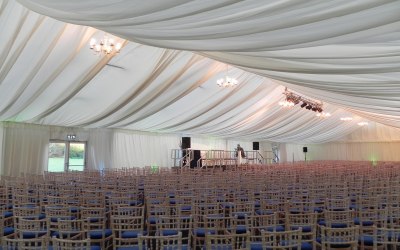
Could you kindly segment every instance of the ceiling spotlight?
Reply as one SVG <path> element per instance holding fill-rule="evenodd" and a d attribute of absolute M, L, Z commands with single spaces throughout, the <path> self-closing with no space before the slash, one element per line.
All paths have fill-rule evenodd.
<path fill-rule="evenodd" d="M 332 114 L 323 112 L 321 113 L 317 113 L 316 116 L 320 118 L 326 118 L 332 116 L 330 115 Z"/>
<path fill-rule="evenodd" d="M 308 105 L 306 102 L 303 102 L 300 107 L 303 108 Z"/>
<path fill-rule="evenodd" d="M 307 107 L 306 105 L 306 109 L 310 110 L 312 107 L 309 103 Z"/>
<path fill-rule="evenodd" d="M 279 105 L 284 107 L 286 108 L 287 107 L 289 108 L 294 106 L 295 104 L 293 102 L 286 100 L 285 101 L 281 101 L 280 100 Z"/>
<path fill-rule="evenodd" d="M 341 118 L 340 119 L 340 120 L 345 121 L 350 121 L 354 119 L 351 117 L 343 117 Z"/>
<path fill-rule="evenodd" d="M 315 112 L 317 111 L 317 107 L 312 107 L 312 109 L 311 110 Z"/>

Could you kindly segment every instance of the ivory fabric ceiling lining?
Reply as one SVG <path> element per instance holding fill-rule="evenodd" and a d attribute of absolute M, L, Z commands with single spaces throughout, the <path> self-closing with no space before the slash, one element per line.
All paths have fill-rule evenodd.
<path fill-rule="evenodd" d="M 362 117 L 391 126 L 400 127 L 400 72 L 400 1 L 225 1 L 165 1 L 99 0 L 95 1 L 19 0 L 27 9 L 14 0 L 4 0 L 1 5 L 0 20 L 2 43 L 0 50 L 1 65 L 0 72 L 0 120 L 67 126 L 122 128 L 145 131 L 210 135 L 286 142 L 323 142 L 337 139 L 357 129 Z M 283 97 L 284 85 L 300 94 L 323 101 L 327 111 L 334 115 L 325 121 L 315 117 L 315 113 L 295 107 L 288 111 L 276 105 Z M 106 31 L 128 40 L 117 57 L 97 57 L 87 48 L 91 36 L 101 36 L 102 32 L 93 28 Z M 225 65 L 212 59 L 237 66 L 228 71 L 242 83 L 233 89 L 221 89 L 216 86 L 215 81 L 225 75 Z M 348 123 L 340 122 L 339 117 L 356 115 L 355 121 Z"/>

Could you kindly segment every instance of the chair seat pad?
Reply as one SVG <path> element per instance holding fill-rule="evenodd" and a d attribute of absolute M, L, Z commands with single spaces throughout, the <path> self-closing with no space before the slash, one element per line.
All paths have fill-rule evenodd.
<path fill-rule="evenodd" d="M 71 207 L 70 206 L 69 211 L 73 213 L 78 213 L 76 212 L 80 211 L 80 208 L 78 207 Z"/>
<path fill-rule="evenodd" d="M 345 228 L 349 225 L 347 223 L 343 223 L 335 222 L 337 223 L 332 223 L 331 226 L 333 228 Z M 322 220 L 317 223 L 322 226 L 327 226 L 326 222 L 323 220 Z"/>
<path fill-rule="evenodd" d="M 190 211 L 192 207 L 190 206 L 192 205 L 183 205 L 181 208 L 182 211 Z"/>
<path fill-rule="evenodd" d="M 89 233 L 89 237 L 92 239 L 102 239 L 104 235 L 105 239 L 106 238 L 112 235 L 112 230 L 110 229 L 106 229 L 102 230 L 91 230 Z"/>
<path fill-rule="evenodd" d="M 280 225 L 276 225 L 278 226 L 269 226 L 263 229 L 270 232 L 276 231 L 277 232 L 281 232 L 285 231 L 285 230 L 284 226 Z"/>
<path fill-rule="evenodd" d="M 253 250 L 263 250 L 263 247 L 261 242 L 252 242 L 250 245 L 250 249 Z"/>
<path fill-rule="evenodd" d="M 162 236 L 168 236 L 177 235 L 179 231 L 175 229 L 163 229 L 162 232 Z"/>
<path fill-rule="evenodd" d="M 164 245 L 163 250 L 174 250 L 178 249 L 182 250 L 186 250 L 191 249 L 186 245 L 181 245 L 181 248 L 178 248 L 178 245 L 175 246 L 173 245 L 169 246 L 165 246 Z"/>
<path fill-rule="evenodd" d="M 3 231 L 4 233 L 3 237 L 4 236 L 6 236 L 14 233 L 15 231 L 13 227 L 5 227 Z"/>
<path fill-rule="evenodd" d="M 309 242 L 302 242 L 301 245 L 301 250 L 313 250 L 313 245 Z"/>
<path fill-rule="evenodd" d="M 238 225 L 236 228 L 236 233 L 239 234 L 243 234 L 247 232 L 247 228 L 246 225 Z"/>
<path fill-rule="evenodd" d="M 13 216 L 13 212 L 11 211 L 5 211 L 3 214 L 4 218 L 8 218 Z"/>
<path fill-rule="evenodd" d="M 77 218 L 73 216 L 63 216 L 61 217 L 51 217 L 50 220 L 52 222 L 58 222 L 59 219 L 63 220 L 61 219 L 68 220 L 73 220 Z"/>
<path fill-rule="evenodd" d="M 43 236 L 47 234 L 47 230 L 43 230 L 45 231 L 25 232 L 23 232 L 22 235 L 24 239 L 30 239 L 39 237 Z"/>
<path fill-rule="evenodd" d="M 362 235 L 361 237 L 360 235 L 359 241 L 360 243 L 363 242 L 365 246 L 373 246 L 374 242 L 374 237 L 370 235 Z"/>
<path fill-rule="evenodd" d="M 312 228 L 311 226 L 307 226 L 303 225 L 305 226 L 292 226 L 291 229 L 292 230 L 296 230 L 300 228 L 300 227 L 302 228 L 302 232 L 304 233 L 308 233 L 311 232 Z"/>
<path fill-rule="evenodd" d="M 140 231 L 124 231 L 123 233 L 122 231 L 121 237 L 124 238 L 137 238 L 139 234 L 140 234 L 144 235 L 145 234 Z"/>
<path fill-rule="evenodd" d="M 375 223 L 372 221 L 364 221 L 360 222 L 362 221 L 358 218 L 356 218 L 355 217 L 354 222 L 356 225 L 360 225 L 361 222 L 362 224 L 362 226 L 371 226 Z"/>
<path fill-rule="evenodd" d="M 124 246 L 122 247 L 117 247 L 116 250 L 139 250 L 139 246 Z"/>
<path fill-rule="evenodd" d="M 198 237 L 205 237 L 206 233 L 206 229 L 204 228 L 196 228 L 198 229 L 194 229 L 194 234 Z M 215 230 L 207 230 L 207 232 L 211 234 L 215 234 Z"/>

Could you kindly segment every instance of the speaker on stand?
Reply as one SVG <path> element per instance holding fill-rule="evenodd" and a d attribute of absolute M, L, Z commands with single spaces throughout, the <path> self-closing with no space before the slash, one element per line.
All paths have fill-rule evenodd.
<path fill-rule="evenodd" d="M 182 137 L 182 141 L 181 146 L 182 149 L 186 149 L 191 148 L 191 137 Z"/>
<path fill-rule="evenodd" d="M 259 150 L 259 142 L 253 142 L 253 150 Z"/>
<path fill-rule="evenodd" d="M 306 155 L 308 151 L 308 148 L 307 147 L 303 147 L 303 152 L 305 155 L 305 163 L 306 161 Z"/>

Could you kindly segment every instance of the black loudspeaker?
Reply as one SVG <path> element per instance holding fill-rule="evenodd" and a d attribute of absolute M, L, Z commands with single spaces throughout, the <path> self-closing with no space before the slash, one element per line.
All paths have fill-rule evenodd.
<path fill-rule="evenodd" d="M 307 147 L 303 147 L 303 152 L 306 153 L 307 153 L 308 150 Z"/>
<path fill-rule="evenodd" d="M 201 160 L 201 151 L 199 150 L 193 150 L 193 158 L 191 162 L 190 163 L 190 167 L 192 168 L 197 167 L 197 163 L 200 158 Z M 200 160 L 200 167 L 202 166 L 202 162 Z"/>
<path fill-rule="evenodd" d="M 259 150 L 259 142 L 253 142 L 253 150 Z"/>
<path fill-rule="evenodd" d="M 184 149 L 191 148 L 191 137 L 182 137 L 182 139 L 181 148 Z"/>

